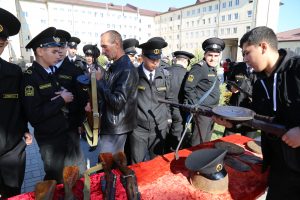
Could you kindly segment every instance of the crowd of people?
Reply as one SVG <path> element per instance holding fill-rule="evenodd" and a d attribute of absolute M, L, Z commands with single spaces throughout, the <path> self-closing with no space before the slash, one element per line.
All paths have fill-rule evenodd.
<path fill-rule="evenodd" d="M 97 81 L 97 103 L 100 123 L 99 140 L 100 153 L 109 152 L 114 153 L 125 151 L 129 163 L 133 164 L 149 160 L 174 150 L 177 146 L 187 122 L 191 119 L 191 133 L 186 142 L 188 146 L 194 146 L 211 140 L 214 121 L 226 127 L 224 135 L 240 133 L 249 137 L 255 137 L 256 130 L 236 126 L 229 121 L 217 116 L 209 117 L 188 113 L 177 107 L 173 107 L 161 100 L 166 100 L 181 104 L 197 105 L 212 108 L 218 106 L 220 97 L 220 81 L 216 72 L 225 44 L 221 38 L 208 38 L 201 44 L 205 56 L 188 71 L 187 69 L 195 55 L 186 51 L 174 51 L 174 63 L 167 63 L 162 58 L 162 51 L 168 44 L 162 37 L 154 37 L 141 44 L 135 39 L 122 40 L 121 34 L 114 30 L 109 30 L 101 34 L 100 43 L 102 52 L 96 45 L 87 45 L 83 46 L 84 58 L 77 55 L 77 45 L 81 42 L 79 38 L 71 36 L 67 31 L 50 27 L 42 31 L 27 44 L 25 48 L 33 50 L 35 58 L 31 67 L 22 73 L 21 68 L 0 58 L 0 195 L 5 198 L 19 194 L 24 177 L 25 165 L 25 147 L 31 144 L 33 135 L 28 132 L 27 125 L 28 121 L 34 128 L 34 136 L 37 141 L 44 166 L 46 180 L 54 180 L 62 184 L 63 167 L 70 165 L 79 166 L 81 176 L 87 168 L 79 142 L 85 133 L 82 125 L 86 118 L 86 112 L 92 112 L 92 98 L 86 86 L 91 87 L 91 73 L 93 72 Z M 257 27 L 246 33 L 241 39 L 240 44 L 243 54 L 243 62 L 233 63 L 228 59 L 224 79 L 228 89 L 232 94 L 228 105 L 250 108 L 259 114 L 273 117 L 275 122 L 286 126 L 287 132 L 281 139 L 262 133 L 262 147 L 264 159 L 263 170 L 270 168 L 268 199 L 298 199 L 300 186 L 300 119 L 298 115 L 300 108 L 300 58 L 287 50 L 277 50 L 277 39 L 275 34 L 269 27 Z M 0 8 L 0 56 L 8 43 L 8 37 L 18 34 L 21 25 L 18 19 L 6 10 Z M 109 64 L 102 66 L 96 61 L 101 53 L 107 58 Z M 138 58 L 136 48 L 140 48 L 142 53 Z"/>

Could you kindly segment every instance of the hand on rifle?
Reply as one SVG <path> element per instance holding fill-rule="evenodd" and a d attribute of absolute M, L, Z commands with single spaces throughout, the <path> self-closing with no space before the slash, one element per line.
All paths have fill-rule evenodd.
<path fill-rule="evenodd" d="M 219 116 L 215 115 L 212 116 L 213 121 L 220 125 L 225 126 L 227 128 L 232 128 L 233 126 L 232 122 L 229 121 Z"/>
<path fill-rule="evenodd" d="M 64 99 L 65 103 L 68 103 L 73 101 L 73 97 L 74 98 L 72 93 L 67 91 L 66 89 L 63 90 L 59 92 L 57 92 L 55 93 L 59 95 Z"/>
<path fill-rule="evenodd" d="M 24 138 L 26 145 L 31 145 L 32 143 L 32 137 L 31 133 L 27 132 L 25 133 L 24 134 Z"/>
<path fill-rule="evenodd" d="M 288 145 L 293 148 L 295 148 L 300 147 L 300 127 L 298 126 L 299 127 L 295 127 L 288 130 L 282 137 L 282 141 L 283 141 Z"/>
<path fill-rule="evenodd" d="M 90 103 L 89 101 L 85 107 L 85 111 L 88 112 L 92 112 L 92 109 Z"/>
<path fill-rule="evenodd" d="M 95 72 L 96 76 L 96 80 L 101 80 L 103 78 L 103 74 L 104 74 L 101 69 L 99 66 Z"/>

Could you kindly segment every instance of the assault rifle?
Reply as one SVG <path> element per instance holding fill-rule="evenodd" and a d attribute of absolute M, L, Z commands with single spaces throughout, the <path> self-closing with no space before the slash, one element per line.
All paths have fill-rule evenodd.
<path fill-rule="evenodd" d="M 40 182 L 35 185 L 35 199 L 38 200 L 52 200 L 53 198 L 56 186 L 56 180 L 46 180 L 41 182 Z"/>
<path fill-rule="evenodd" d="M 63 181 L 65 194 L 64 199 L 67 200 L 74 200 L 76 199 L 74 195 L 72 190 L 76 183 L 79 178 L 79 167 L 77 166 L 65 166 L 63 170 Z"/>
<path fill-rule="evenodd" d="M 137 182 L 135 174 L 135 172 L 127 166 L 127 164 L 126 155 L 123 153 L 125 152 L 119 152 L 113 155 L 113 157 L 114 162 L 117 166 L 118 168 L 121 172 L 122 173 L 121 178 L 121 182 L 124 187 L 126 190 L 127 199 L 130 200 L 140 200 L 140 193 L 138 190 Z"/>
<path fill-rule="evenodd" d="M 104 172 L 105 175 L 101 177 L 101 188 L 105 200 L 113 200 L 115 199 L 116 185 L 116 175 L 112 172 L 113 158 L 112 153 L 100 153 L 99 157 L 102 163 L 103 168 Z"/>

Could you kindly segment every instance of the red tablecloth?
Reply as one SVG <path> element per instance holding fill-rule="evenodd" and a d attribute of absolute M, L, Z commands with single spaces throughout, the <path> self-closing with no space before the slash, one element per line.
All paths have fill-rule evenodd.
<path fill-rule="evenodd" d="M 188 181 L 189 173 L 184 164 L 185 159 L 192 151 L 203 148 L 211 148 L 215 141 L 214 141 L 191 148 L 179 151 L 180 159 L 175 161 L 173 153 L 158 157 L 150 161 L 132 165 L 131 168 L 135 171 L 137 178 L 139 189 L 141 193 L 141 199 L 161 199 L 170 199 L 174 200 L 179 199 L 217 199 L 224 200 L 228 199 L 249 200 L 255 199 L 265 192 L 266 187 L 267 177 L 267 173 L 261 174 L 261 165 L 251 165 L 252 170 L 247 172 L 239 172 L 225 165 L 225 167 L 229 175 L 229 191 L 222 194 L 213 195 L 194 188 Z M 100 178 L 104 173 L 99 173 L 91 176 L 91 199 L 95 200 L 102 199 L 102 193 L 100 189 Z M 243 146 L 251 139 L 249 138 L 237 135 L 232 135 L 220 139 L 220 140 L 234 143 Z M 118 170 L 113 170 L 117 174 L 116 199 L 119 200 L 127 199 L 126 196 L 125 190 L 120 182 Z M 77 183 L 73 190 L 78 199 L 83 199 L 83 178 L 76 182 Z M 30 192 L 10 198 L 10 200 L 23 199 L 34 199 L 34 193 Z M 56 189 L 54 199 L 61 199 L 63 196 L 63 185 L 58 185 Z M 245 152 L 251 154 L 251 152 L 247 151 Z"/>

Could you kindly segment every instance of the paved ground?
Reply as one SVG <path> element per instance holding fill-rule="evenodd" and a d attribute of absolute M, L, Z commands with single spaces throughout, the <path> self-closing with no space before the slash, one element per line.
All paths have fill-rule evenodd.
<path fill-rule="evenodd" d="M 33 191 L 36 183 L 43 180 L 43 178 L 45 174 L 38 146 L 36 140 L 34 139 L 32 145 L 26 147 L 26 163 L 25 176 L 24 181 L 22 187 L 22 193 L 27 192 Z M 80 144 L 81 142 L 81 146 L 88 164 L 89 162 L 91 167 L 95 165 L 97 163 L 98 159 L 98 149 L 94 150 L 96 151 L 89 152 L 89 147 L 86 141 L 82 139 L 81 138 Z M 31 128 L 31 132 L 33 132 L 32 130 Z"/>

